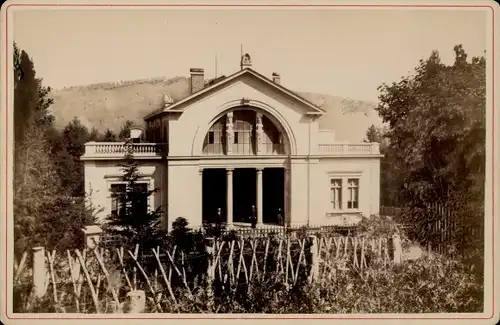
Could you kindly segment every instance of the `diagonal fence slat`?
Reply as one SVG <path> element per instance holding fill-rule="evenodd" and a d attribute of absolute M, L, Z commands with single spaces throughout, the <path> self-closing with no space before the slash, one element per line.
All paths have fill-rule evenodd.
<path fill-rule="evenodd" d="M 162 249 L 158 247 L 152 249 L 152 255 L 137 246 L 132 250 L 122 247 L 117 247 L 110 250 L 92 249 L 65 251 L 58 260 L 58 252 L 47 253 L 48 264 L 48 282 L 53 283 L 48 292 L 55 302 L 68 305 L 76 312 L 107 312 L 110 306 L 123 307 L 129 291 L 145 291 L 146 301 L 151 301 L 151 308 L 161 312 L 164 307 L 172 303 L 176 305 L 183 295 L 190 298 L 208 279 L 211 290 L 217 290 L 218 286 L 235 290 L 242 288 L 248 292 L 253 285 L 258 285 L 263 281 L 275 281 L 290 288 L 297 284 L 330 278 L 339 272 L 377 267 L 374 262 L 379 259 L 386 265 L 392 262 L 390 257 L 392 252 L 388 238 L 369 238 L 350 236 L 308 236 L 307 234 L 295 237 L 256 237 L 233 240 L 219 239 L 212 241 L 210 253 L 202 252 L 188 252 L 177 246 Z M 139 273 L 135 280 L 128 275 L 135 270 Z M 204 269 L 199 265 L 210 265 Z M 212 275 L 207 277 L 210 267 Z M 71 255 L 76 252 L 76 259 Z"/>

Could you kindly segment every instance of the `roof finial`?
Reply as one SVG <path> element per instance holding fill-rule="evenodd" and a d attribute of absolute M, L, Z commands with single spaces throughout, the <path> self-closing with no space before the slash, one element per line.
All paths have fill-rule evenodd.
<path fill-rule="evenodd" d="M 241 56 L 241 60 L 240 65 L 241 69 L 248 68 L 252 66 L 252 63 L 250 55 L 247 53 Z"/>

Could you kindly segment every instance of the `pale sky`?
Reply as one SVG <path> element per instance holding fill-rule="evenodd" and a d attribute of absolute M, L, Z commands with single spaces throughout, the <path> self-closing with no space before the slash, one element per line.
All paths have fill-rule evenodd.
<path fill-rule="evenodd" d="M 322 93 L 364 100 L 377 100 L 377 87 L 383 82 L 397 81 L 416 66 L 419 59 L 428 57 L 433 49 L 439 50 L 443 61 L 450 63 L 454 57 L 453 46 L 462 43 L 469 57 L 482 55 L 487 46 L 486 29 L 488 11 L 422 9 L 418 10 L 402 9 L 395 10 L 297 9 L 206 9 L 153 9 L 22 10 L 14 12 L 13 39 L 33 58 L 38 76 L 44 78 L 44 85 L 56 88 L 102 82 L 160 77 L 189 76 L 189 68 L 204 68 L 207 79 L 214 76 L 216 52 L 218 57 L 218 74 L 231 74 L 239 69 L 240 45 L 252 56 L 254 70 L 270 77 L 273 71 L 280 73 L 283 85 L 293 90 Z"/>

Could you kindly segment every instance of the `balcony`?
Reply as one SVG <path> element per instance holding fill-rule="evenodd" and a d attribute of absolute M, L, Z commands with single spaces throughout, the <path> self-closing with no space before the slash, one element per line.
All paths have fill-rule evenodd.
<path fill-rule="evenodd" d="M 124 158 L 126 151 L 125 142 L 89 142 L 85 144 L 85 153 L 81 158 L 82 160 L 103 159 L 117 159 Z M 133 154 L 136 159 L 162 159 L 166 146 L 165 144 L 149 143 L 133 143 Z"/>
<path fill-rule="evenodd" d="M 318 144 L 318 154 L 325 156 L 348 156 L 371 155 L 380 155 L 379 143 L 362 143 L 358 144 Z"/>

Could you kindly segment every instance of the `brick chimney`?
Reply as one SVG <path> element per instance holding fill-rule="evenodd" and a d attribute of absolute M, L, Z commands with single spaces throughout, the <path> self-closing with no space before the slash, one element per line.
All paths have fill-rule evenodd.
<path fill-rule="evenodd" d="M 193 94 L 203 89 L 204 87 L 204 69 L 198 68 L 192 68 L 190 69 L 191 79 L 191 94 Z"/>
<path fill-rule="evenodd" d="M 272 74 L 272 78 L 273 82 L 277 84 L 281 84 L 281 78 L 279 74 L 275 72 L 273 73 Z"/>

